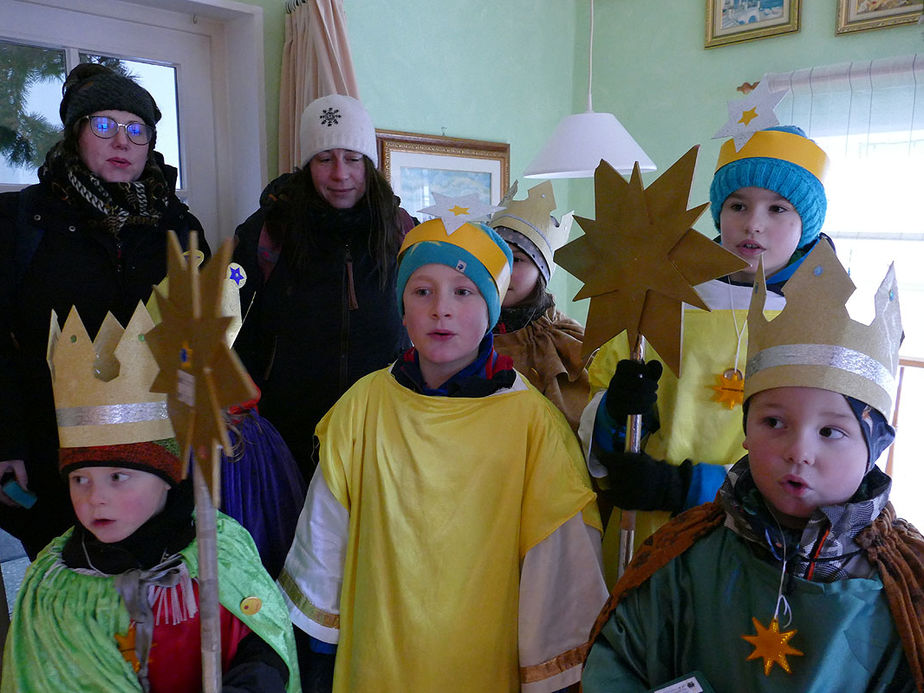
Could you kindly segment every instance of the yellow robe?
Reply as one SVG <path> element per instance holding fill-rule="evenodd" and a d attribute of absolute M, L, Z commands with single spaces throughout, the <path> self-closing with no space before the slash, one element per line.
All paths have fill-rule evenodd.
<path fill-rule="evenodd" d="M 585 522 L 599 528 L 599 518 L 578 443 L 561 413 L 531 387 L 480 398 L 431 397 L 417 394 L 398 384 L 386 369 L 360 379 L 318 424 L 321 472 L 333 496 L 349 513 L 349 531 L 341 589 L 335 691 L 519 691 L 518 598 L 520 565 L 529 550 L 555 532 L 567 520 L 583 511 Z"/>

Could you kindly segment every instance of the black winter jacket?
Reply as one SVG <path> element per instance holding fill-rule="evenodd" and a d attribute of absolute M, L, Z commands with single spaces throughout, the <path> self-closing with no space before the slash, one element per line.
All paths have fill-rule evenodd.
<path fill-rule="evenodd" d="M 0 505 L 0 526 L 21 538 L 31 554 L 73 524 L 69 498 L 57 468 L 57 428 L 46 352 L 52 308 L 61 326 L 75 304 L 89 335 L 94 338 L 108 310 L 125 326 L 140 301 L 148 301 L 152 288 L 166 276 L 166 230 L 174 230 L 185 248 L 191 229 L 199 232 L 199 245 L 208 257 L 209 251 L 200 223 L 174 194 L 158 227 L 125 226 L 118 238 L 89 224 L 88 213 L 69 205 L 44 182 L 16 192 L 0 194 L 0 423 L 0 460 L 25 459 L 30 489 L 39 496 L 39 503 L 27 512 Z M 176 180 L 176 170 L 163 164 L 164 174 L 172 190 Z M 38 243 L 25 251 L 31 240 Z"/>
<path fill-rule="evenodd" d="M 284 248 L 266 281 L 257 263 L 257 249 L 267 206 L 274 203 L 271 194 L 280 189 L 289 177 L 288 173 L 270 184 L 261 197 L 261 208 L 236 229 L 237 245 L 233 259 L 247 271 L 247 281 L 241 292 L 241 305 L 247 315 L 234 347 L 262 392 L 259 411 L 279 430 L 309 481 L 314 469 L 312 454 L 315 426 L 331 406 L 357 379 L 392 362 L 410 343 L 402 323 L 395 296 L 397 258 L 389 264 L 384 289 L 368 246 L 369 225 L 357 224 L 358 209 L 340 210 L 330 209 L 304 221 L 314 243 L 307 268 L 299 272 L 290 264 Z M 350 266 L 355 303 L 350 305 Z"/>

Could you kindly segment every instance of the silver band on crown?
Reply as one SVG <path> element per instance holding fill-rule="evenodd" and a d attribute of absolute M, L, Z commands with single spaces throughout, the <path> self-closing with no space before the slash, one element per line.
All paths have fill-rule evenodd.
<path fill-rule="evenodd" d="M 78 426 L 121 424 L 163 420 L 168 418 L 166 401 L 160 401 L 109 405 L 105 405 L 65 408 L 56 410 L 57 421 L 60 428 Z"/>
<path fill-rule="evenodd" d="M 783 366 L 819 366 L 836 368 L 859 376 L 876 384 L 888 392 L 894 392 L 895 379 L 884 365 L 864 353 L 839 346 L 814 344 L 777 345 L 762 350 L 746 363 L 746 379 L 765 369 Z"/>

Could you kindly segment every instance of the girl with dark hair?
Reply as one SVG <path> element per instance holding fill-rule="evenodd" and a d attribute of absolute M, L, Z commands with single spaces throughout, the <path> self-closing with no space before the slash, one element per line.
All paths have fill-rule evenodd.
<path fill-rule="evenodd" d="M 49 320 L 53 308 L 61 320 L 76 305 L 90 333 L 96 333 L 108 311 L 123 324 L 166 273 L 166 230 L 174 230 L 185 247 L 190 231 L 200 232 L 200 247 L 208 254 L 200 223 L 174 193 L 177 173 L 155 150 L 156 126 L 161 114 L 151 94 L 134 81 L 103 66 L 87 63 L 74 67 L 65 80 L 59 113 L 64 127 L 62 140 L 52 147 L 38 173 L 39 183 L 17 192 L 0 194 L 0 403 L 0 482 L 13 481 L 39 498 L 30 510 L 0 490 L 0 526 L 21 540 L 30 557 L 74 522 L 65 486 L 57 472 L 57 436 L 48 366 L 45 360 Z M 17 496 L 28 505 L 29 496 Z"/>
<path fill-rule="evenodd" d="M 313 455 L 315 425 L 340 396 L 360 377 L 388 364 L 410 345 L 394 300 L 396 257 L 403 235 L 414 223 L 400 207 L 387 181 L 377 169 L 377 147 L 371 119 L 359 101 L 339 94 L 319 98 L 307 106 L 301 121 L 302 168 L 274 180 L 261 195 L 260 208 L 236 229 L 238 244 L 234 256 L 251 278 L 240 294 L 245 321 L 234 347 L 262 392 L 261 413 L 280 431 L 308 481 L 316 464 Z"/>

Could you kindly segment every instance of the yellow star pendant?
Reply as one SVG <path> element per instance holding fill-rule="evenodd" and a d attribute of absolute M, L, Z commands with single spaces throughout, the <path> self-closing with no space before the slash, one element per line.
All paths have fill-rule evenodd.
<path fill-rule="evenodd" d="M 792 673 L 786 655 L 802 656 L 805 654 L 789 645 L 788 641 L 797 633 L 796 629 L 783 632 L 779 632 L 779 623 L 777 617 L 771 620 L 769 628 L 764 628 L 756 618 L 751 618 L 756 631 L 756 635 L 742 635 L 741 637 L 753 645 L 755 649 L 745 660 L 748 661 L 759 658 L 764 658 L 764 674 L 768 677 L 774 664 L 778 664 L 787 673 Z"/>
<path fill-rule="evenodd" d="M 135 652 L 136 627 L 133 621 L 124 635 L 117 633 L 114 636 L 119 650 L 123 657 L 132 667 L 136 674 L 140 670 L 141 664 Z"/>
<path fill-rule="evenodd" d="M 469 207 L 462 207 L 458 205 L 455 205 L 447 210 L 455 215 L 453 216 L 465 215 L 469 214 Z"/>
<path fill-rule="evenodd" d="M 744 379 L 740 371 L 736 369 L 729 369 L 721 374 L 715 376 L 716 381 L 716 385 L 708 386 L 716 392 L 712 397 L 712 401 L 718 402 L 730 410 L 737 406 L 741 406 L 743 402 Z"/>

